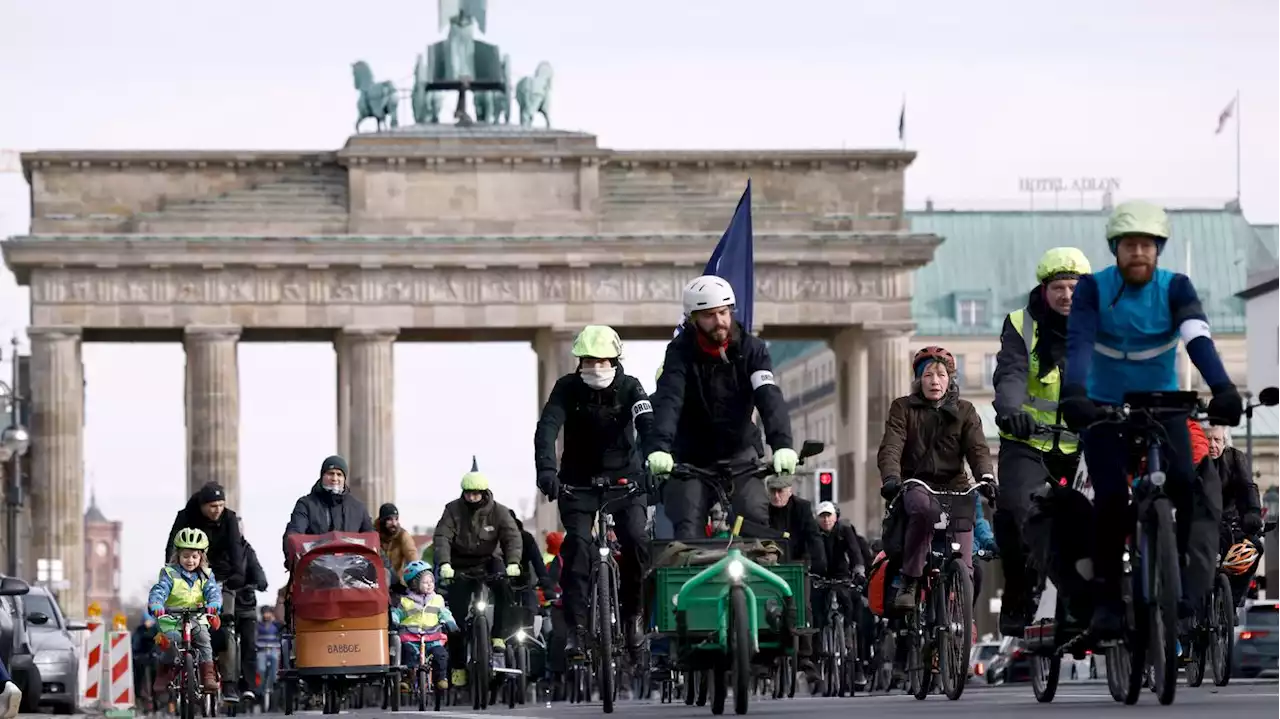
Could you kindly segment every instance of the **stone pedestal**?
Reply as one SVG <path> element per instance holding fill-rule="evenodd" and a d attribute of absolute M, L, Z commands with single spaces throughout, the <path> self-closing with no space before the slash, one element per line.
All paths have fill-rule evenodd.
<path fill-rule="evenodd" d="M 873 481 L 868 481 L 868 459 L 874 457 L 876 450 L 874 445 L 870 446 L 867 422 L 869 398 L 869 351 L 866 336 L 857 328 L 849 328 L 838 333 L 831 343 L 835 358 L 837 393 L 837 465 L 841 482 L 851 489 L 851 507 L 848 515 L 858 530 L 865 533 L 872 519 L 868 514 L 868 498 L 877 492 L 878 474 Z"/>
<path fill-rule="evenodd" d="M 572 356 L 571 351 L 575 333 L 568 330 L 546 328 L 537 330 L 533 344 L 538 362 L 538 401 L 537 406 L 540 413 L 557 381 L 563 376 L 576 370 L 577 360 Z M 535 523 L 539 532 L 555 531 L 560 527 L 556 504 L 548 501 L 539 493 L 536 498 L 535 511 Z M 558 458 L 563 448 L 563 434 L 557 439 L 556 452 Z"/>
<path fill-rule="evenodd" d="M 912 353 L 909 334 L 901 331 L 878 331 L 867 335 L 869 388 L 867 419 L 869 451 L 866 468 L 867 482 L 878 488 L 880 477 L 876 461 L 876 455 L 882 438 L 889 407 L 893 400 L 906 395 L 910 391 L 912 378 L 910 365 Z M 882 515 L 883 504 L 877 489 L 875 494 L 868 493 L 868 521 L 878 522 Z"/>
<path fill-rule="evenodd" d="M 32 537 L 28 579 L 33 579 L 38 559 L 61 560 L 63 579 L 69 583 L 67 587 L 56 591 L 61 608 L 69 616 L 82 616 L 85 609 L 85 563 L 83 513 L 84 441 L 83 437 L 85 388 L 81 352 L 81 328 L 54 326 L 28 328 L 31 347 L 32 468 L 31 489 Z"/>
<path fill-rule="evenodd" d="M 364 501 L 371 514 L 375 515 L 382 503 L 395 501 L 394 447 L 394 344 L 399 330 L 394 328 L 349 327 L 342 330 L 340 357 L 349 369 L 340 371 L 340 388 L 344 381 L 349 385 L 349 449 L 346 458 L 350 469 L 349 489 Z"/>
<path fill-rule="evenodd" d="M 241 328 L 237 326 L 194 326 L 185 328 L 186 377 L 185 392 L 187 443 L 187 484 L 188 496 L 208 482 L 216 481 L 225 487 L 227 504 L 234 509 L 239 509 L 239 421 L 240 416 L 238 362 L 238 344 Z"/>

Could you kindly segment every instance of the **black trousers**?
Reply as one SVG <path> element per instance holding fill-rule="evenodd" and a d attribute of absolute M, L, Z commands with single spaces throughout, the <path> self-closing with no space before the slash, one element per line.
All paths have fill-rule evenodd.
<path fill-rule="evenodd" d="M 674 526 L 674 532 L 676 540 L 705 538 L 705 527 L 710 509 L 717 501 L 717 493 L 700 479 L 672 479 L 667 481 L 663 489 L 663 503 L 668 517 Z M 769 519 L 768 510 L 769 500 L 764 482 L 756 476 L 739 476 L 725 489 L 730 499 L 732 513 L 757 526 L 767 527 Z M 738 459 L 745 468 L 757 460 L 756 453 L 752 450 Z M 750 536 L 749 530 L 743 532 L 744 536 Z"/>
<path fill-rule="evenodd" d="M 561 552 L 563 564 L 560 581 L 566 617 L 572 626 L 586 627 L 588 618 L 591 565 L 599 558 L 595 555 L 593 535 L 595 515 L 602 501 L 599 496 L 583 494 L 562 497 L 558 503 L 561 522 L 566 530 Z M 650 552 L 646 534 L 647 515 L 645 498 L 634 496 L 623 501 L 610 503 L 607 508 L 614 518 L 614 531 L 621 549 L 619 565 L 619 604 L 624 617 L 639 615 L 643 610 L 643 579 L 650 562 Z"/>
<path fill-rule="evenodd" d="M 1057 453 L 1042 453 L 1025 443 L 1001 438 L 998 477 L 999 491 L 996 510 L 993 519 L 993 531 L 1000 551 L 1005 583 L 1004 602 L 1022 611 L 1029 609 L 1027 605 L 1038 579 L 1029 559 L 1024 533 L 1024 528 L 1032 506 L 1031 494 L 1043 487 L 1050 476 L 1054 479 L 1066 478 L 1069 486 L 1074 479 L 1078 464 L 1079 455 L 1064 455 Z"/>

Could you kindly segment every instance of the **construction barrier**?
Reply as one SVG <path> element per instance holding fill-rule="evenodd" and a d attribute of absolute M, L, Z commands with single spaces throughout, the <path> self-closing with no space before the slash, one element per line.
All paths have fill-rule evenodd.
<path fill-rule="evenodd" d="M 81 710 L 97 710 L 101 703 L 101 693 L 104 677 L 103 648 L 105 633 L 101 608 L 96 602 L 89 605 L 87 615 L 87 629 L 83 634 L 80 667 L 80 686 L 83 687 L 79 703 Z"/>
<path fill-rule="evenodd" d="M 118 615 L 109 639 L 108 666 L 107 710 L 106 715 L 112 717 L 131 716 L 134 705 L 134 691 L 131 635 L 127 628 L 124 616 Z"/>

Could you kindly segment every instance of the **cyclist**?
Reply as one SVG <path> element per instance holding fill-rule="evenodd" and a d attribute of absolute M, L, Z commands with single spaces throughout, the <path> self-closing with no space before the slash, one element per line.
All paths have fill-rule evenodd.
<path fill-rule="evenodd" d="M 794 474 L 799 457 L 793 449 L 789 415 L 782 392 L 776 383 L 767 346 L 733 318 L 734 292 L 729 283 L 718 276 L 701 276 L 686 285 L 681 296 L 685 320 L 681 333 L 669 343 L 655 392 L 653 438 L 649 443 L 648 466 L 655 475 L 669 474 L 677 461 L 707 468 L 724 461 L 749 465 L 757 461 L 764 452 L 751 414 L 758 409 L 764 426 L 766 439 L 773 451 L 772 463 L 775 474 Z M 674 527 L 675 539 L 692 539 L 701 537 L 710 506 L 717 499 L 700 480 L 667 482 L 663 492 L 663 506 Z M 731 495 L 732 512 L 750 523 L 744 535 L 768 524 L 768 497 L 763 483 L 748 475 L 734 479 Z"/>
<path fill-rule="evenodd" d="M 427 657 L 421 656 L 419 643 L 425 641 L 425 648 L 433 657 L 437 672 L 436 689 L 447 689 L 448 661 L 445 630 L 457 632 L 458 627 L 442 596 L 435 592 L 435 582 L 428 563 L 418 560 L 409 563 L 401 572 L 406 591 L 392 611 L 394 626 L 399 632 L 402 654 L 402 667 L 417 668 Z"/>
<path fill-rule="evenodd" d="M 400 512 L 394 503 L 383 503 L 379 509 L 378 517 L 375 523 L 380 542 L 380 553 L 389 566 L 393 582 L 400 590 L 405 586 L 401 581 L 406 567 L 418 557 L 419 553 L 412 535 L 400 524 Z"/>
<path fill-rule="evenodd" d="M 995 493 L 989 452 L 980 417 L 972 403 L 959 398 L 953 355 L 943 348 L 931 345 L 918 351 L 911 362 L 914 375 L 912 394 L 892 401 L 877 459 L 882 479 L 881 496 L 892 500 L 902 491 L 904 478 L 918 479 L 939 490 L 963 490 L 970 484 L 963 465 L 967 462 L 973 474 L 981 477 L 980 492 L 991 499 Z M 942 510 L 937 498 L 918 486 L 908 485 L 899 510 L 905 512 L 906 524 L 898 589 L 893 605 L 896 611 L 909 611 L 915 608 L 917 583 L 923 574 L 936 523 Z M 950 523 L 961 548 L 961 556 L 972 577 L 974 506 L 967 502 L 955 502 L 950 508 Z"/>
<path fill-rule="evenodd" d="M 256 670 L 261 679 L 259 703 L 264 711 L 275 710 L 272 695 L 280 665 L 282 645 L 280 634 L 285 629 L 283 623 L 277 620 L 275 608 L 270 606 L 262 606 L 259 610 L 260 618 L 256 627 L 257 665 Z"/>
<path fill-rule="evenodd" d="M 556 381 L 539 419 L 534 438 L 538 488 L 550 500 L 558 500 L 560 518 L 566 532 L 562 552 L 563 571 L 559 578 L 566 618 L 573 630 L 569 633 L 567 651 L 576 653 L 584 644 L 588 623 L 588 598 L 595 514 L 609 497 L 587 492 L 561 495 L 561 488 L 590 486 L 593 478 L 605 476 L 612 480 L 626 478 L 643 483 L 647 482 L 635 445 L 636 433 L 643 442 L 651 432 L 654 410 L 639 380 L 624 373 L 621 363 L 623 344 L 616 331 L 604 325 L 586 326 L 573 342 L 572 355 L 578 358 L 578 369 Z M 635 650 L 644 640 L 642 580 L 651 559 L 645 529 L 647 521 L 647 497 L 639 494 L 609 504 L 621 546 L 619 601 L 628 645 Z M 558 474 L 554 445 L 563 426 L 564 445 Z"/>
<path fill-rule="evenodd" d="M 461 497 L 448 503 L 435 529 L 433 538 L 434 558 L 438 565 L 437 574 L 442 581 L 453 580 L 457 571 L 478 570 L 489 575 L 500 557 L 505 564 L 506 577 L 520 576 L 523 551 L 522 538 L 508 508 L 494 501 L 487 477 L 480 473 L 474 456 L 471 470 L 461 478 Z M 459 577 L 449 592 L 448 607 L 455 617 L 466 617 L 477 578 Z M 448 643 L 453 686 L 465 686 L 467 681 L 466 671 L 458 668 L 464 666 L 466 640 Z M 504 611 L 495 611 L 491 636 L 494 649 L 505 650 Z M 494 594 L 495 607 L 508 607 L 511 603 L 506 582 L 496 582 L 489 585 Z"/>
<path fill-rule="evenodd" d="M 1073 292 L 1080 276 L 1092 272 L 1088 260 L 1078 248 L 1058 247 L 1046 251 L 1036 267 L 1037 286 L 1029 293 L 1026 306 L 1009 314 L 1004 320 L 993 379 L 995 389 L 994 406 L 1001 438 L 998 458 L 1000 495 L 993 519 L 995 535 L 1001 551 L 1005 581 L 999 625 L 1002 635 L 1020 637 L 1035 608 L 1037 579 L 1028 559 L 1023 532 L 1031 506 L 1031 494 L 1044 485 L 1047 470 L 1053 478 L 1074 477 L 1079 456 L 1076 436 L 1066 434 L 1059 438 L 1036 432 L 1037 425 L 1059 424 L 1058 405 L 1066 346 L 1067 318 L 1071 309 Z"/>
<path fill-rule="evenodd" d="M 1206 432 L 1209 446 L 1209 459 L 1221 480 L 1223 503 L 1220 550 L 1223 555 L 1223 565 L 1228 574 L 1234 600 L 1237 607 L 1243 604 L 1249 586 L 1260 564 L 1263 546 L 1259 538 L 1264 526 L 1258 488 L 1250 472 L 1246 455 L 1230 445 L 1229 428 L 1219 425 L 1211 425 Z M 1237 541 L 1237 524 L 1239 534 L 1244 536 Z"/>
<path fill-rule="evenodd" d="M 164 638 L 157 642 L 167 645 L 165 658 L 156 674 L 154 691 L 165 692 L 181 658 L 178 653 L 183 640 L 179 621 L 166 615 L 167 611 L 203 609 L 207 615 L 192 626 L 191 637 L 192 645 L 197 655 L 199 676 L 203 689 L 207 692 L 219 691 L 209 628 L 217 631 L 221 625 L 220 613 L 224 594 L 209 565 L 207 554 L 210 544 L 208 536 L 201 529 L 183 528 L 178 531 L 173 540 L 173 549 L 169 560 L 160 572 L 158 580 L 148 593 L 148 611 L 158 621 L 158 630 Z"/>
<path fill-rule="evenodd" d="M 1066 377 L 1060 403 L 1063 418 L 1071 429 L 1082 430 L 1103 416 L 1098 405 L 1121 406 L 1126 392 L 1178 390 L 1176 353 L 1179 337 L 1213 393 L 1207 413 L 1231 426 L 1240 421 L 1242 400 L 1227 374 L 1210 335 L 1209 322 L 1189 277 L 1156 267 L 1170 234 L 1169 218 L 1162 208 L 1137 200 L 1117 205 L 1106 226 L 1106 238 L 1117 264 L 1081 278 L 1075 292 L 1068 330 Z M 1134 523 L 1128 512 L 1128 466 L 1131 449 L 1122 424 L 1102 424 L 1084 431 L 1084 451 L 1094 492 L 1094 509 L 1098 527 L 1092 567 L 1098 586 L 1092 624 L 1095 637 L 1113 637 L 1123 628 L 1119 588 L 1123 545 Z M 1169 438 L 1166 488 L 1177 507 L 1179 551 L 1186 559 L 1179 613 L 1185 618 L 1193 615 L 1193 603 L 1186 598 L 1205 596 L 1210 585 L 1217 546 L 1216 538 L 1191 538 L 1190 519 L 1207 502 L 1192 495 L 1204 491 L 1194 479 L 1186 417 L 1166 419 L 1163 426 Z"/>
<path fill-rule="evenodd" d="M 838 508 L 830 500 L 819 504 L 817 508 L 817 523 L 827 562 L 824 577 L 828 579 L 852 579 L 859 583 L 865 583 L 866 569 L 872 559 L 865 554 L 864 542 L 850 522 L 840 520 Z M 872 617 L 863 605 L 861 592 L 856 593 L 851 589 L 839 589 L 836 594 L 846 625 L 857 626 L 862 637 L 870 637 Z M 814 589 L 812 599 L 813 615 L 820 627 L 825 620 L 825 590 Z M 863 685 L 863 662 L 870 659 L 870 646 L 864 641 L 858 644 L 860 656 L 855 664 L 854 684 Z"/>

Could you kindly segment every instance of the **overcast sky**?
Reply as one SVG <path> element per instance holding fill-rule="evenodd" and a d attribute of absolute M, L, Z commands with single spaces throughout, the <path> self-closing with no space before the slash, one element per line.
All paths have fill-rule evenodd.
<path fill-rule="evenodd" d="M 1112 177 L 1121 180 L 1121 197 L 1145 196 L 1173 204 L 1219 204 L 1235 195 L 1235 126 L 1215 136 L 1219 113 L 1241 92 L 1243 207 L 1251 221 L 1275 223 L 1280 212 L 1277 130 L 1280 125 L 1280 20 L 1275 0 L 1211 3 L 1171 0 L 986 3 L 726 0 L 648 0 L 644 2 L 492 0 L 487 37 L 511 55 L 517 79 L 545 59 L 555 67 L 553 121 L 557 127 L 595 132 L 602 146 L 623 149 L 895 147 L 900 106 L 906 97 L 907 145 L 921 154 L 907 174 L 908 204 L 980 209 L 1025 207 L 1031 198 L 1019 194 L 1019 177 Z M 439 39 L 435 2 L 390 0 L 364 6 L 335 0 L 200 3 L 0 0 L 0 149 L 338 149 L 350 134 L 355 117 L 350 62 L 364 58 L 378 77 L 403 85 L 424 46 Z M 533 496 L 531 436 L 538 408 L 535 356 L 527 344 L 405 344 L 396 348 L 397 496 L 406 524 L 434 522 L 475 452 L 502 502 L 517 506 Z M 167 528 L 184 499 L 183 358 L 180 346 L 87 345 L 84 352 L 87 382 L 86 474 L 106 515 L 125 522 L 124 590 L 135 595 L 151 580 Z M 278 541 L 293 500 L 313 482 L 320 460 L 335 449 L 334 356 L 329 346 L 252 344 L 240 349 L 242 516 L 276 586 L 283 580 Z M 19 174 L 0 175 L 0 237 L 28 229 L 28 189 Z M 7 337 L 28 323 L 27 291 L 0 270 L 0 333 Z M 662 344 L 631 343 L 627 368 L 651 388 Z"/>

